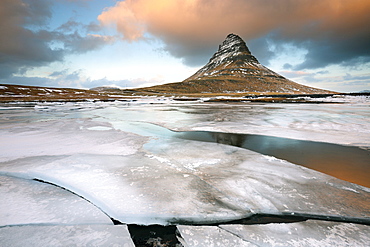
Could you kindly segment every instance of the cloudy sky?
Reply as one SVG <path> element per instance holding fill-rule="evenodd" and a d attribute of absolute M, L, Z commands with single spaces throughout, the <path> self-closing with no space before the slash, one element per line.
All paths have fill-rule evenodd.
<path fill-rule="evenodd" d="M 89 88 L 105 85 L 114 85 L 122 87 L 139 87 L 181 81 L 193 74 L 206 63 L 229 33 L 236 33 L 245 40 L 252 53 L 264 65 L 290 79 L 306 85 L 343 92 L 370 90 L 370 0 L 364 0 L 222 0 L 25 0 L 1 0 L 0 9 L 0 83 L 60 87 Z"/>

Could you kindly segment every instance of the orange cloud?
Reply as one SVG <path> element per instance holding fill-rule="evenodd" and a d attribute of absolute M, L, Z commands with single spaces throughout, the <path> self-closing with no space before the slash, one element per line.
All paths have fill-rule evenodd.
<path fill-rule="evenodd" d="M 145 33 L 149 33 L 163 40 L 172 54 L 179 57 L 186 56 L 186 52 L 195 53 L 205 47 L 217 45 L 231 32 L 238 34 L 247 40 L 255 39 L 274 31 L 278 31 L 284 38 L 289 37 L 297 39 L 311 39 L 327 35 L 331 36 L 356 35 L 363 33 L 369 34 L 368 27 L 370 20 L 370 0 L 364 0 L 278 0 L 159 0 L 127 0 L 119 2 L 113 7 L 106 9 L 98 18 L 103 25 L 113 25 L 123 36 L 125 40 L 133 41 L 144 38 Z"/>
<path fill-rule="evenodd" d="M 97 18 L 104 24 L 115 24 L 118 31 L 124 35 L 125 39 L 136 40 L 143 37 L 145 32 L 149 32 L 160 37 L 168 35 L 186 38 L 190 36 L 195 36 L 199 39 L 204 40 L 222 37 L 231 32 L 235 32 L 249 39 L 258 37 L 276 28 L 283 28 L 287 33 L 298 31 L 304 25 L 308 25 L 313 22 L 317 23 L 322 31 L 332 29 L 349 31 L 353 27 L 364 26 L 369 21 L 370 1 L 366 0 L 298 0 L 294 1 L 286 0 L 209 0 L 128 0 L 119 2 L 113 7 L 107 9 Z"/>

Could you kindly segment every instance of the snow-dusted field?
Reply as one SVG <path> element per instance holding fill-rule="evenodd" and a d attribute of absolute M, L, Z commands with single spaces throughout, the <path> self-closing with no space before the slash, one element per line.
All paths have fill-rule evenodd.
<path fill-rule="evenodd" d="M 62 236 L 69 235 L 71 240 L 84 245 L 94 245 L 106 237 L 113 243 L 120 241 L 128 246 L 133 246 L 126 226 L 113 226 L 113 219 L 124 224 L 144 224 L 178 225 L 184 246 L 211 246 L 228 242 L 228 246 L 256 246 L 286 243 L 292 246 L 303 246 L 312 243 L 327 243 L 345 246 L 353 240 L 359 246 L 370 242 L 370 229 L 366 224 L 370 224 L 370 189 L 274 157 L 238 147 L 227 133 L 251 134 L 344 145 L 358 147 L 369 153 L 367 157 L 370 165 L 370 99 L 362 97 L 348 97 L 340 99 L 344 104 L 283 104 L 180 102 L 162 98 L 145 98 L 129 102 L 35 103 L 12 103 L 0 105 L 0 242 L 10 246 L 24 246 L 24 239 L 18 240 L 14 236 L 25 233 L 30 239 L 30 245 L 49 245 L 39 240 L 43 234 L 70 241 Z M 317 220 L 297 223 L 276 224 L 282 227 L 268 226 L 225 225 L 232 221 L 245 219 L 255 215 L 298 216 Z M 217 132 L 216 141 L 204 142 L 195 137 L 187 138 L 177 131 L 206 131 Z M 343 223 L 325 223 L 322 219 L 336 220 Z M 40 237 L 34 237 L 35 229 L 41 229 Z M 244 236 L 249 233 L 256 234 L 249 237 Z M 209 226 L 212 222 L 220 226 Z M 222 230 L 222 235 L 216 234 Z"/>

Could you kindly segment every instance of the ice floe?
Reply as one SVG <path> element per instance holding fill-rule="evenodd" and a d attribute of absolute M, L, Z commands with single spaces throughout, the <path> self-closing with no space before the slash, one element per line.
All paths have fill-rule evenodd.
<path fill-rule="evenodd" d="M 92 204 L 72 193 L 61 188 L 52 185 L 30 180 L 4 176 L 0 176 L 0 227 L 6 226 L 17 225 L 37 224 L 44 225 L 89 224 L 112 224 L 110 218 Z"/>
<path fill-rule="evenodd" d="M 87 119 L 72 120 L 68 119 L 60 120 L 52 120 L 29 123 L 15 123 L 10 126 L 7 126 L 0 129 L 1 136 L 2 150 L 0 161 L 4 161 L 13 159 L 33 156 L 56 155 L 67 155 L 79 153 L 101 154 L 124 155 L 135 153 L 139 149 L 147 138 L 125 132 L 113 130 L 109 123 L 101 123 Z"/>
<path fill-rule="evenodd" d="M 1 198 L 9 198 L 1 202 L 1 213 L 9 215 L 1 217 L 1 226 L 18 225 L 20 228 L 0 227 L 0 235 L 15 230 L 29 234 L 31 239 L 32 226 L 22 228 L 26 224 L 108 224 L 109 217 L 126 224 L 223 224 L 257 215 L 298 216 L 312 219 L 347 221 L 352 223 L 370 223 L 370 189 L 340 180 L 324 174 L 271 156 L 220 143 L 205 142 L 195 138 L 188 140 L 181 138 L 181 134 L 169 130 L 179 131 L 207 130 L 228 133 L 262 134 L 268 136 L 336 143 L 370 148 L 369 114 L 367 101 L 349 104 L 211 104 L 202 102 L 172 102 L 170 99 L 149 98 L 130 102 L 83 102 L 83 103 L 11 104 L 9 107 L 2 105 L 0 118 L 0 174 L 2 183 L 0 187 Z M 235 246 L 252 246 L 258 243 L 237 236 L 237 233 L 225 228 L 215 228 L 220 233 L 218 240 L 204 237 L 197 240 L 201 247 L 201 243 L 222 243 L 223 240 L 237 243 Z M 332 233 L 333 229 L 342 229 L 339 235 L 344 236 L 359 225 L 334 223 L 326 228 Z M 360 242 L 367 239 L 357 232 Z M 34 181 L 33 178 L 50 183 L 46 184 Z M 275 230 L 266 227 L 266 234 Z M 31 210 L 24 214 L 24 206 Z M 70 208 L 62 206 L 69 203 Z M 61 207 L 69 212 L 63 213 Z"/>
<path fill-rule="evenodd" d="M 179 239 L 184 247 L 208 247 L 219 246 L 238 247 L 236 246 L 245 247 L 255 247 L 259 246 L 244 240 L 236 235 L 216 226 L 183 226 L 181 225 L 177 227 L 181 236 Z"/>
<path fill-rule="evenodd" d="M 185 226 L 181 225 L 177 227 L 181 235 L 182 239 L 183 245 L 187 247 L 227 246 L 231 247 L 244 246 L 312 246 L 367 246 L 370 240 L 370 226 L 348 223 L 332 222 L 309 220 L 304 222 L 290 223 L 279 223 L 256 225 L 230 225 L 208 226 Z"/>
<path fill-rule="evenodd" d="M 245 218 L 255 214 L 296 215 L 317 218 L 328 218 L 358 222 L 369 221 L 370 202 L 369 189 L 337 179 L 321 173 L 277 159 L 273 159 L 251 151 L 230 146 L 212 143 L 205 145 L 201 142 L 169 138 L 154 140 L 145 145 L 138 153 L 129 155 L 104 155 L 78 154 L 59 157 L 35 157 L 19 159 L 0 163 L 0 174 L 39 179 L 68 189 L 88 200 L 101 209 L 111 217 L 124 223 L 149 224 L 166 224 L 183 222 L 200 223 L 209 223 L 222 222 Z"/>
<path fill-rule="evenodd" d="M 186 105 L 175 108 L 183 114 L 177 114 L 177 118 L 168 121 L 157 118 L 153 119 L 152 122 L 177 131 L 204 130 L 209 131 L 233 133 L 258 134 L 303 140 L 326 142 L 364 147 L 370 147 L 370 135 L 369 124 L 370 120 L 369 103 L 369 99 L 366 104 L 267 104 L 200 104 Z"/>
<path fill-rule="evenodd" d="M 13 247 L 22 247 L 27 246 L 38 247 L 51 246 L 55 247 L 60 246 L 114 246 L 133 247 L 135 246 L 131 238 L 126 225 L 113 225 L 109 226 L 103 225 L 78 225 L 56 226 L 25 225 L 27 226 L 17 226 L 0 228 L 0 243 L 2 246 Z"/>

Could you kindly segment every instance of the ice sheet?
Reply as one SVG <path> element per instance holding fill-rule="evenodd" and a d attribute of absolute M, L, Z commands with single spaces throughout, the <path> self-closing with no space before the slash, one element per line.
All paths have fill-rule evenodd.
<path fill-rule="evenodd" d="M 162 224 L 188 222 L 205 223 L 221 222 L 248 217 L 255 213 L 285 215 L 298 215 L 359 221 L 369 221 L 370 203 L 369 189 L 358 185 L 352 184 L 306 168 L 247 150 L 225 145 L 175 139 L 167 139 L 157 138 L 146 144 L 137 154 L 126 156 L 117 156 L 82 154 L 60 157 L 56 161 L 49 157 L 34 157 L 0 163 L 0 173 L 23 177 L 32 177 L 57 184 L 74 192 L 90 201 L 112 217 L 124 223 L 149 224 Z"/>
<path fill-rule="evenodd" d="M 10 247 L 21 247 L 30 246 L 35 247 L 54 246 L 52 247 L 61 246 L 114 246 L 133 247 L 135 246 L 132 241 L 126 225 L 104 226 L 106 225 L 73 225 L 69 226 L 17 226 L 0 228 L 0 245 Z"/>
<path fill-rule="evenodd" d="M 13 177 L 4 176 L 0 176 L 0 226 L 20 225 L 31 224 L 51 225 L 72 224 L 113 224 L 109 217 L 93 205 L 72 193 L 52 185 L 30 180 L 21 179 Z"/>
<path fill-rule="evenodd" d="M 0 136 L 1 150 L 0 161 L 5 161 L 20 158 L 35 156 L 67 155 L 79 153 L 98 154 L 127 155 L 134 153 L 140 148 L 147 138 L 113 129 L 110 123 L 94 121 L 84 118 L 79 119 L 64 119 L 27 123 L 14 123 L 0 129 Z"/>
<path fill-rule="evenodd" d="M 167 121 L 157 118 L 151 122 L 161 125 L 173 130 L 181 131 L 198 130 L 234 133 L 259 134 L 303 140 L 327 142 L 341 144 L 365 147 L 370 147 L 370 120 L 369 101 L 365 104 L 254 104 L 205 104 L 183 105 L 175 108 L 183 114 L 177 114 L 178 118 Z"/>
<path fill-rule="evenodd" d="M 367 246 L 370 242 L 370 227 L 366 225 L 362 225 L 349 223 L 331 222 L 324 221 L 308 220 L 308 221 L 296 223 L 289 223 L 258 225 L 220 225 L 220 228 L 246 241 L 251 242 L 259 246 L 341 246 Z M 191 227 L 189 227 L 189 231 L 191 232 Z"/>
<path fill-rule="evenodd" d="M 109 123 L 119 130 L 128 126 L 121 122 L 149 122 L 161 125 L 170 129 L 182 131 L 198 130 L 252 134 L 259 134 L 304 140 L 317 141 L 366 147 L 370 147 L 370 132 L 369 128 L 370 116 L 369 108 L 370 104 L 370 97 L 351 97 L 349 101 L 347 96 L 345 104 L 293 104 L 249 103 L 216 103 L 182 102 L 153 98 L 139 99 L 135 102 L 110 102 L 59 103 L 37 104 L 35 110 L 22 108 L 17 110 L 15 116 L 9 110 L 1 111 L 7 114 L 1 114 L 0 122 L 9 123 L 9 121 L 34 121 L 42 119 L 69 119 L 88 118 L 98 121 Z"/>
<path fill-rule="evenodd" d="M 246 150 L 225 145 L 177 139 L 171 131 L 147 123 L 153 123 L 180 130 L 206 129 L 246 133 L 258 133 L 342 143 L 351 143 L 355 145 L 369 145 L 369 113 L 367 104 L 340 105 L 336 104 L 319 105 L 287 104 L 221 104 L 157 102 L 153 104 L 138 101 L 129 103 L 38 104 L 35 108 L 24 108 L 5 111 L 0 120 L 0 174 L 29 178 L 37 178 L 66 188 L 87 199 L 112 217 L 125 223 L 162 224 L 185 222 L 220 222 L 247 217 L 254 213 L 301 215 L 316 217 L 330 217 L 348 220 L 369 220 L 369 189 L 335 179 L 329 176 L 279 160 Z"/>
<path fill-rule="evenodd" d="M 168 164 L 187 169 L 192 173 L 211 186 L 234 200 L 235 204 L 242 208 L 249 208 L 253 213 L 293 214 L 310 214 L 320 216 L 326 215 L 334 217 L 370 219 L 370 189 L 343 181 L 316 171 L 286 162 L 269 156 L 265 156 L 251 151 L 224 145 L 197 143 L 190 141 L 182 141 L 173 139 L 172 141 L 157 143 L 147 147 L 158 160 L 162 160 Z"/>
<path fill-rule="evenodd" d="M 166 164 L 146 152 L 141 155 L 125 157 L 121 156 L 75 155 L 48 162 L 40 163 L 34 162 L 39 158 L 17 160 L 3 163 L 0 169 L 0 173 L 10 174 L 14 176 L 27 177 L 33 177 L 56 184 L 68 189 L 85 198 L 100 208 L 111 217 L 124 223 L 149 224 L 166 224 L 179 221 L 203 222 L 207 223 L 211 222 L 238 219 L 250 215 L 249 209 L 237 207 L 231 199 L 187 171 L 187 169 Z"/>
<path fill-rule="evenodd" d="M 234 235 L 234 234 L 224 230 L 216 226 L 185 226 L 181 225 L 177 227 L 182 238 L 179 238 L 184 247 L 212 247 L 216 246 L 239 247 L 255 247 L 259 246 L 247 241 L 246 241 L 239 237 Z"/>
<path fill-rule="evenodd" d="M 230 225 L 208 226 L 187 226 L 181 225 L 177 227 L 183 240 L 185 246 L 189 247 L 202 246 L 226 246 L 230 247 L 245 246 L 295 246 L 293 247 L 304 246 L 367 246 L 370 240 L 370 226 L 348 223 L 333 222 L 309 220 L 305 222 L 293 223 L 278 223 L 259 225 Z"/>

